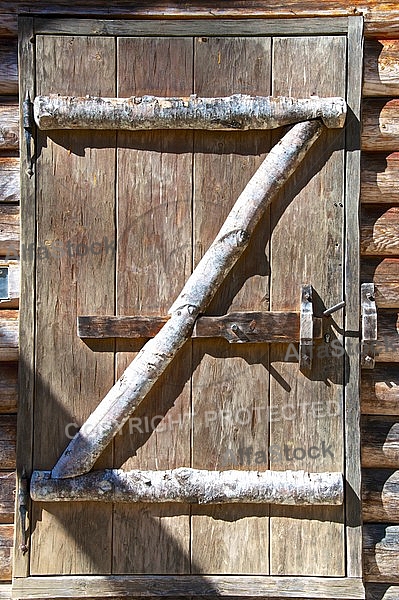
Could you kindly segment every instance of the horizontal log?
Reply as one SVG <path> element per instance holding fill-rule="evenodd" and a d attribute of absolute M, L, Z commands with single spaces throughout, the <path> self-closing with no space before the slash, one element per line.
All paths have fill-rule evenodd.
<path fill-rule="evenodd" d="M 18 58 L 17 45 L 16 41 L 4 40 L 0 36 L 0 95 L 18 95 Z"/>
<path fill-rule="evenodd" d="M 364 577 L 366 581 L 374 582 L 395 583 L 399 583 L 399 525 L 373 524 L 366 524 L 363 528 L 363 547 L 364 569 Z"/>
<path fill-rule="evenodd" d="M 16 415 L 0 415 L 0 464 L 2 470 L 15 470 L 16 452 L 16 433 L 17 419 Z"/>
<path fill-rule="evenodd" d="M 378 308 L 399 308 L 399 258 L 368 258 L 361 261 L 361 279 L 362 283 L 374 283 L 375 289 L 375 295 L 376 303 Z"/>
<path fill-rule="evenodd" d="M 192 338 L 205 338 L 222 337 L 232 343 L 276 342 L 299 341 L 300 335 L 300 314 L 296 312 L 242 312 L 240 313 L 231 313 L 217 317 L 199 317 L 196 321 L 192 334 Z M 79 316 L 78 321 L 78 336 L 88 339 L 127 338 L 138 338 L 147 339 L 155 336 L 169 319 L 169 316 L 156 317 L 146 316 L 131 317 L 127 316 L 118 317 L 106 316 Z M 315 338 L 321 338 L 321 319 L 315 319 Z"/>
<path fill-rule="evenodd" d="M 379 415 L 399 415 L 399 373 L 397 364 L 382 364 L 371 370 L 365 370 L 362 372 L 361 385 L 361 408 L 362 414 Z"/>
<path fill-rule="evenodd" d="M 397 469 L 399 458 L 399 419 L 394 416 L 363 416 L 361 424 L 362 434 L 362 466 L 365 468 Z"/>
<path fill-rule="evenodd" d="M 18 206 L 8 205 L 9 204 L 1 205 L 0 203 L 0 256 L 10 258 L 14 258 L 19 247 L 20 233 L 20 225 L 19 221 L 20 211 Z"/>
<path fill-rule="evenodd" d="M 16 310 L 2 310 L 0 313 L 0 362 L 12 362 L 17 361 L 19 356 L 18 349 L 19 336 L 18 327 L 18 320 L 19 312 Z"/>
<path fill-rule="evenodd" d="M 0 414 L 5 414 L 16 413 L 17 409 L 18 393 L 18 365 L 15 363 L 0 363 Z"/>
<path fill-rule="evenodd" d="M 399 184 L 399 152 L 394 152 L 389 154 L 381 152 L 363 152 L 361 160 L 361 201 L 363 204 L 370 203 L 377 203 L 386 204 L 398 202 Z"/>
<path fill-rule="evenodd" d="M 13 541 L 14 525 L 0 525 L 0 581 L 10 581 L 12 574 L 12 557 Z"/>
<path fill-rule="evenodd" d="M 16 489 L 16 478 L 14 472 L 0 472 L 0 524 L 9 523 L 7 524 L 13 523 L 14 517 L 15 487 Z"/>
<path fill-rule="evenodd" d="M 364 75 L 363 88 L 362 92 L 364 97 L 391 96 L 395 96 L 399 95 L 399 40 L 366 40 L 364 48 Z"/>
<path fill-rule="evenodd" d="M 18 150 L 19 146 L 19 110 L 17 104 L 0 105 L 0 150 Z"/>
<path fill-rule="evenodd" d="M 224 471 L 209 471 L 182 467 L 173 470 L 161 471 L 136 471 L 110 470 L 96 471 L 77 477 L 65 479 L 52 479 L 50 471 L 34 471 L 31 478 L 30 487 L 31 498 L 35 501 L 52 502 L 71 501 L 138 502 L 173 502 L 197 504 L 254 503 L 265 503 L 291 505 L 338 505 L 343 503 L 343 478 L 341 473 L 307 473 L 303 471 L 267 471 L 263 472 L 230 470 Z"/>
<path fill-rule="evenodd" d="M 371 151 L 394 152 L 399 150 L 399 99 L 378 99 L 365 98 L 362 103 L 362 126 L 361 147 L 363 151 Z"/>
<path fill-rule="evenodd" d="M 398 600 L 399 596 L 399 586 L 379 584 L 366 584 L 366 600 Z"/>
<path fill-rule="evenodd" d="M 399 314 L 397 310 L 378 310 L 378 337 L 376 347 L 376 361 L 380 363 L 399 362 Z"/>
<path fill-rule="evenodd" d="M 398 523 L 399 499 L 399 471 L 380 469 L 364 469 L 362 475 L 362 509 L 364 522 L 377 522 Z"/>
<path fill-rule="evenodd" d="M 19 202 L 20 198 L 20 181 L 19 158 L 0 157 L 0 203 Z"/>
<path fill-rule="evenodd" d="M 20 288 L 20 265 L 19 261 L 11 260 L 4 260 L 0 259 L 0 269 L 4 268 L 8 268 L 8 298 L 0 298 L 0 309 L 5 309 L 18 308 L 19 304 Z M 1 318 L 1 310 L 0 312 L 0 320 Z M 7 293 L 4 293 L 5 297 Z"/>
<path fill-rule="evenodd" d="M 55 94 L 48 96 L 37 96 L 34 101 L 34 119 L 41 130 L 66 129 L 135 130 L 162 129 L 188 129 L 225 130 L 272 129 L 299 122 L 320 118 L 327 127 L 343 127 L 346 119 L 346 102 L 341 98 L 316 98 L 296 99 L 288 97 L 267 97 L 236 94 L 228 97 L 202 98 L 195 95 L 183 98 L 145 96 L 126 98 L 67 97 Z"/>
<path fill-rule="evenodd" d="M 179 598 L 197 597 L 213 599 L 221 597 L 234 599 L 241 598 L 266 598 L 270 600 L 280 600 L 288 598 L 292 600 L 306 599 L 317 600 L 364 600 L 364 587 L 360 578 L 337 577 L 327 577 L 243 575 L 151 575 L 145 574 L 121 576 L 113 575 L 101 576 L 79 575 L 68 578 L 66 587 L 66 576 L 32 576 L 25 578 L 15 578 L 13 582 L 14 598 L 26 599 L 55 600 L 63 598 L 75 600 L 84 594 L 84 598 L 132 598 L 145 597 L 153 600 L 160 597 L 175 599 Z"/>
<path fill-rule="evenodd" d="M 387 208 L 383 206 L 363 206 L 361 218 L 361 254 L 364 256 L 380 256 L 399 255 L 399 206 Z"/>

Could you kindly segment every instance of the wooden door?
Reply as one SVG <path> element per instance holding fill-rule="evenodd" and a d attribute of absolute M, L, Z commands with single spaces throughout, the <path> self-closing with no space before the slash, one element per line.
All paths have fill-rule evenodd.
<path fill-rule="evenodd" d="M 183 466 L 211 470 L 297 470 L 344 473 L 347 488 L 344 505 L 304 507 L 261 504 L 208 505 L 81 502 L 30 502 L 26 553 L 20 552 L 23 525 L 19 511 L 15 557 L 15 595 L 21 599 L 40 589 L 40 597 L 88 597 L 142 595 L 149 585 L 153 595 L 270 595 L 289 597 L 362 598 L 359 482 L 358 381 L 358 252 L 359 104 L 361 69 L 361 20 L 353 18 L 339 20 L 159 22 L 25 19 L 21 21 L 21 62 L 24 93 L 114 97 L 145 96 L 225 96 L 235 93 L 295 96 L 343 96 L 350 108 L 346 130 L 326 130 L 260 222 L 245 253 L 221 287 L 206 314 L 218 316 L 234 311 L 299 311 L 301 285 L 312 284 L 316 315 L 345 298 L 347 308 L 323 320 L 323 336 L 315 346 L 311 372 L 300 372 L 297 344 L 229 344 L 225 339 L 190 339 L 94 467 L 161 470 Z M 34 177 L 23 174 L 23 241 L 26 251 L 23 274 L 21 411 L 19 434 L 19 474 L 29 476 L 33 470 L 51 470 L 68 443 L 141 347 L 144 341 L 120 338 L 85 340 L 77 336 L 76 322 L 79 315 L 164 316 L 197 263 L 213 240 L 231 207 L 282 131 L 133 131 L 36 131 Z"/>

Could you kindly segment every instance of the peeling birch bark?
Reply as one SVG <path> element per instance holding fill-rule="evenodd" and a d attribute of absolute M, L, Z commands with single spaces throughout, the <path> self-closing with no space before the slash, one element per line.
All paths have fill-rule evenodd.
<path fill-rule="evenodd" d="M 52 479 L 50 471 L 33 471 L 30 486 L 31 500 L 46 502 L 77 501 L 130 502 L 169 502 L 201 504 L 248 503 L 264 503 L 294 505 L 339 505 L 343 503 L 344 487 L 342 474 L 337 472 L 317 473 L 309 473 L 302 471 L 241 471 L 237 470 L 217 471 L 200 470 L 183 467 L 172 470 L 160 471 L 136 470 L 132 471 L 114 470 L 95 471 L 72 479 Z"/>
<path fill-rule="evenodd" d="M 273 198 L 301 162 L 309 149 L 325 128 L 320 121 L 308 121 L 294 126 L 271 150 L 239 197 L 214 241 L 195 269 L 169 312 L 171 317 L 153 339 L 149 340 L 87 420 L 63 453 L 52 471 L 52 477 L 57 478 L 75 477 L 89 471 L 102 452 L 150 390 L 191 334 L 196 318 L 203 313 L 224 279 L 246 248 L 252 233 Z"/>
<path fill-rule="evenodd" d="M 339 128 L 344 126 L 347 110 L 345 100 L 339 97 L 321 98 L 315 96 L 304 99 L 297 99 L 289 97 L 267 97 L 236 94 L 228 97 L 201 98 L 194 95 L 186 98 L 160 97 L 149 96 L 125 98 L 72 97 L 53 95 L 36 97 L 34 101 L 34 117 L 39 128 L 44 130 L 61 129 L 143 130 L 156 129 L 201 129 L 224 130 L 272 129 L 298 122 L 320 118 L 328 128 Z"/>

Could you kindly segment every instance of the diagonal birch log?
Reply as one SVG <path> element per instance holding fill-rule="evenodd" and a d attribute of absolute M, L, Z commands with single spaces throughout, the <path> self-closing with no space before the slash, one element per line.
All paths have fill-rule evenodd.
<path fill-rule="evenodd" d="M 267 97 L 236 94 L 228 97 L 202 98 L 194 95 L 186 98 L 160 97 L 149 96 L 124 98 L 74 97 L 54 95 L 36 97 L 34 101 L 34 118 L 39 128 L 44 130 L 61 129 L 141 130 L 156 129 L 202 129 L 225 130 L 272 129 L 306 120 L 321 119 L 328 128 L 343 127 L 346 115 L 346 102 L 340 97 L 322 98 L 315 96 L 304 99 L 297 99 L 289 97 Z"/>
<path fill-rule="evenodd" d="M 188 279 L 181 293 L 169 310 L 171 317 L 153 339 L 149 340 L 108 393 L 89 417 L 63 453 L 52 471 L 52 477 L 57 478 L 75 477 L 89 471 L 101 453 L 124 424 L 136 407 L 140 404 L 191 334 L 196 319 L 206 308 L 224 279 L 246 248 L 252 233 L 273 198 L 301 162 L 310 148 L 325 128 L 320 121 L 314 120 L 295 125 L 271 150 L 240 195 L 215 239 Z"/>
<path fill-rule="evenodd" d="M 344 489 L 343 476 L 340 472 L 308 473 L 301 471 L 242 471 L 238 470 L 212 471 L 182 467 L 173 470 L 157 471 L 134 470 L 126 472 L 120 469 L 95 471 L 74 478 L 64 479 L 53 479 L 50 471 L 34 471 L 31 478 L 30 491 L 32 500 L 48 502 L 77 501 L 94 501 L 130 503 L 135 502 L 174 502 L 198 504 L 251 503 L 263 503 L 293 505 L 339 505 L 343 503 Z"/>

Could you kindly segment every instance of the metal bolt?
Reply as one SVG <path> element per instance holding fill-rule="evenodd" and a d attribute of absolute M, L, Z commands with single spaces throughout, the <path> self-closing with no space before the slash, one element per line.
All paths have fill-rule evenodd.
<path fill-rule="evenodd" d="M 235 332 L 237 332 L 239 329 L 237 324 L 235 322 L 233 325 L 232 323 L 231 329 Z"/>

